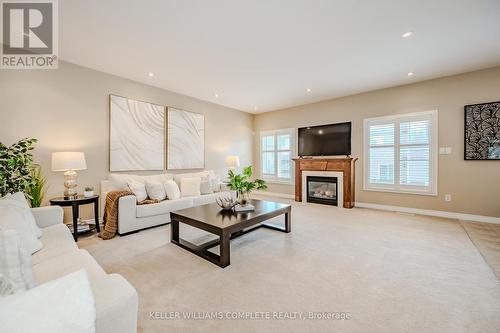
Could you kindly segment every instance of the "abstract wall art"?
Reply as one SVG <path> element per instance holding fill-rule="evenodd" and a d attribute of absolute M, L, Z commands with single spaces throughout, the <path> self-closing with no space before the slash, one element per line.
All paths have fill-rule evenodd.
<path fill-rule="evenodd" d="M 465 127 L 464 160 L 500 160 L 500 102 L 493 102 L 491 103 L 486 103 L 470 105 L 465 106 Z"/>
<path fill-rule="evenodd" d="M 169 170 L 184 169 L 193 169 L 204 168 L 205 164 L 205 123 L 204 114 L 195 113 L 168 107 L 168 150 L 167 161 Z"/>
<path fill-rule="evenodd" d="M 165 107 L 163 106 L 131 99 L 114 95 L 110 95 L 110 171 L 163 170 L 165 165 Z"/>

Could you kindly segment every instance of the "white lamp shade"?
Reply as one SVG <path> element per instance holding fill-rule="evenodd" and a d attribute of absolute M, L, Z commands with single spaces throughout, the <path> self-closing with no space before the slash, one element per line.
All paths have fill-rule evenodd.
<path fill-rule="evenodd" d="M 226 159 L 226 166 L 230 168 L 239 167 L 240 165 L 239 157 L 237 156 L 227 156 Z"/>
<path fill-rule="evenodd" d="M 53 152 L 52 155 L 52 171 L 58 171 L 79 170 L 83 170 L 87 169 L 84 153 L 82 152 Z"/>

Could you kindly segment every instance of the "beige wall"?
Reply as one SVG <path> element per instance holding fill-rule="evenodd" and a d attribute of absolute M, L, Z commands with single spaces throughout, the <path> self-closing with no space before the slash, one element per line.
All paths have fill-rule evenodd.
<path fill-rule="evenodd" d="M 256 115 L 254 121 L 254 162 L 258 173 L 260 173 L 260 164 L 258 135 L 260 131 L 284 128 L 295 128 L 311 125 L 348 121 L 352 121 L 352 156 L 359 158 L 356 168 L 356 201 L 360 202 L 438 210 L 499 217 L 500 213 L 500 161 L 463 161 L 464 137 L 464 105 L 485 102 L 500 101 L 500 67 L 490 69 L 469 73 L 365 93 Z M 452 147 L 452 155 L 439 155 L 438 196 L 426 196 L 363 191 L 363 150 L 362 139 L 364 118 L 436 109 L 439 114 L 439 145 Z M 271 184 L 270 191 L 290 194 L 294 192 L 294 186 Z M 452 202 L 445 202 L 443 196 L 448 193 L 452 194 Z"/>
<path fill-rule="evenodd" d="M 63 174 L 50 171 L 51 152 L 56 151 L 85 151 L 88 169 L 79 173 L 79 192 L 86 186 L 93 186 L 98 190 L 100 181 L 107 178 L 109 167 L 108 161 L 109 141 L 109 115 L 108 98 L 109 94 L 115 94 L 162 105 L 173 106 L 186 110 L 205 114 L 206 140 L 206 169 L 214 169 L 221 174 L 225 174 L 225 155 L 239 155 L 242 165 L 252 165 L 252 138 L 253 116 L 249 114 L 125 79 L 71 64 L 62 62 L 57 70 L 18 70 L 0 70 L 0 142 L 8 145 L 24 137 L 34 137 L 40 139 L 34 152 L 35 160 L 40 163 L 47 178 L 49 186 L 46 199 L 61 194 L 63 190 Z"/>
<path fill-rule="evenodd" d="M 239 154 L 243 165 L 250 165 L 252 161 L 252 147 L 255 167 L 258 175 L 260 167 L 258 131 L 346 121 L 353 121 L 352 155 L 360 158 L 356 168 L 356 201 L 493 216 L 500 216 L 500 161 L 463 161 L 463 106 L 467 104 L 500 100 L 500 67 L 434 80 L 366 93 L 252 116 L 248 114 L 118 77 L 63 62 L 58 70 L 16 71 L 0 71 L 0 142 L 10 144 L 24 137 L 35 137 L 39 139 L 34 155 L 36 161 L 41 163 L 49 184 L 47 198 L 62 193 L 62 174 L 50 171 L 50 155 L 53 151 L 70 150 L 85 152 L 89 169 L 79 173 L 80 189 L 88 184 L 98 189 L 99 181 L 106 178 L 108 173 L 109 125 L 108 95 L 111 93 L 206 114 L 206 168 L 225 173 L 224 157 L 230 154 Z M 363 118 L 433 109 L 439 110 L 439 145 L 453 147 L 452 155 L 439 155 L 439 195 L 435 197 L 362 191 L 362 122 Z M 270 184 L 270 191 L 293 194 L 293 186 Z M 444 193 L 452 193 L 453 201 L 449 203 L 444 201 Z M 252 128 L 256 134 L 252 140 Z"/>

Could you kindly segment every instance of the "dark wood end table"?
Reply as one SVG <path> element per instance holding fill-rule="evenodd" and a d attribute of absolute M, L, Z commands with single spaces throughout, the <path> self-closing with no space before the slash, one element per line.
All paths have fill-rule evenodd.
<path fill-rule="evenodd" d="M 170 213 L 171 219 L 171 242 L 223 268 L 230 264 L 230 240 L 262 227 L 287 233 L 291 232 L 291 205 L 276 202 L 259 200 L 250 200 L 250 203 L 255 206 L 255 210 L 248 212 L 225 212 L 215 203 L 198 206 L 176 211 Z M 196 245 L 179 237 L 179 223 L 183 223 L 219 236 L 218 238 L 200 245 Z M 283 214 L 285 217 L 285 227 L 263 222 Z M 220 246 L 220 254 L 218 255 L 207 250 L 218 245 Z"/>
<path fill-rule="evenodd" d="M 95 229 L 100 233 L 99 218 L 98 216 L 99 212 L 99 195 L 94 195 L 89 197 L 85 197 L 79 194 L 76 198 L 72 199 L 65 199 L 64 197 L 60 197 L 54 198 L 49 200 L 50 205 L 56 205 L 64 207 L 67 206 L 72 206 L 73 231 L 73 236 L 76 242 L 78 240 L 78 229 L 79 207 L 81 205 L 90 204 L 94 204 L 95 225 Z"/>

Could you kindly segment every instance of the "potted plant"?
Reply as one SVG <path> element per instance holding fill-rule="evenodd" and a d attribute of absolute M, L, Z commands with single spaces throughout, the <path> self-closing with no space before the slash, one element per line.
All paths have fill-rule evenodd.
<path fill-rule="evenodd" d="M 33 157 L 31 153 L 37 140 L 33 138 L 27 138 L 21 140 L 9 147 L 6 146 L 0 142 L 0 196 L 3 196 L 9 193 L 22 192 L 28 195 L 28 196 L 31 201 L 30 190 L 35 184 L 33 169 Z"/>
<path fill-rule="evenodd" d="M 89 186 L 87 186 L 86 188 L 85 186 L 84 193 L 84 197 L 90 197 L 94 195 L 94 188 Z"/>
<path fill-rule="evenodd" d="M 235 174 L 233 170 L 229 170 L 228 174 L 229 178 L 229 182 L 228 187 L 232 190 L 237 191 L 239 205 L 244 206 L 248 204 L 249 200 L 249 194 L 254 190 L 266 190 L 267 186 L 264 180 L 258 179 L 252 180 L 252 166 L 244 167 L 242 174 Z"/>
<path fill-rule="evenodd" d="M 27 189 L 26 193 L 31 203 L 31 207 L 40 207 L 42 203 L 45 193 L 46 178 L 42 174 L 40 165 L 36 165 L 32 170 L 31 174 L 33 182 L 31 186 Z"/>

